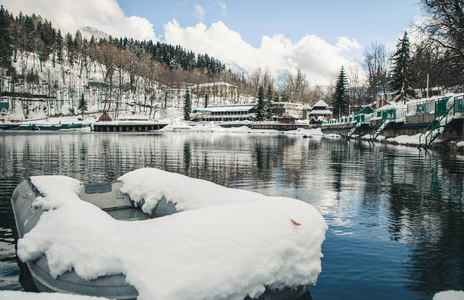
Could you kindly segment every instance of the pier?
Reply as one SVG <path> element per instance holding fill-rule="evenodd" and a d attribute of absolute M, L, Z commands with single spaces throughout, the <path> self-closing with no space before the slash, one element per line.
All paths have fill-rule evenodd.
<path fill-rule="evenodd" d="M 92 131 L 97 132 L 142 132 L 155 131 L 164 128 L 167 124 L 156 123 L 146 122 L 97 122 L 92 125 Z"/>

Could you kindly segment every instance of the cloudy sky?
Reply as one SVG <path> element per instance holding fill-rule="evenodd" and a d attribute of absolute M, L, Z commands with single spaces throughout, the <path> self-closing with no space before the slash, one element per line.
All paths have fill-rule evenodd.
<path fill-rule="evenodd" d="M 206 53 L 230 64 L 236 64 L 251 72 L 257 68 L 268 69 L 276 76 L 284 72 L 295 72 L 300 68 L 306 75 L 311 84 L 328 84 L 339 71 L 342 65 L 346 67 L 361 60 L 364 49 L 376 41 L 391 49 L 415 19 L 419 19 L 421 12 L 418 0 L 357 0 L 353 1 L 339 0 L 289 0 L 281 1 L 247 0 L 101 0 L 2 0 L 4 7 L 15 15 L 21 11 L 26 14 L 36 13 L 48 19 L 64 32 L 74 32 L 83 26 L 92 26 L 114 36 L 127 36 L 132 38 L 166 42 L 175 45 L 179 44 L 197 53 Z"/>

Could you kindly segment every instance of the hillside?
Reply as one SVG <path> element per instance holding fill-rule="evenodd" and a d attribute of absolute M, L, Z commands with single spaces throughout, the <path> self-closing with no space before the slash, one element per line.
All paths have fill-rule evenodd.
<path fill-rule="evenodd" d="M 237 86 L 238 92 L 237 97 L 224 98 L 219 85 L 214 92 L 213 102 L 217 104 L 236 103 L 246 95 L 253 95 L 253 90 L 244 80 L 225 68 L 223 63 L 205 54 L 196 54 L 181 47 L 147 41 L 138 41 L 131 39 L 106 37 L 104 33 L 95 28 L 87 27 L 73 35 L 68 33 L 63 36 L 60 31 L 55 29 L 50 22 L 37 15 L 12 17 L 2 6 L 0 13 L 0 37 L 1 61 L 0 93 L 1 101 L 9 103 L 11 120 L 33 119 L 69 115 L 76 116 L 79 112 L 79 104 L 83 99 L 86 104 L 86 114 L 99 114 L 103 111 L 107 111 L 114 117 L 130 114 L 143 114 L 148 117 L 161 116 L 180 115 L 182 109 L 185 90 L 204 83 L 223 82 Z M 192 94 L 192 108 L 201 107 L 204 103 L 204 95 Z"/>

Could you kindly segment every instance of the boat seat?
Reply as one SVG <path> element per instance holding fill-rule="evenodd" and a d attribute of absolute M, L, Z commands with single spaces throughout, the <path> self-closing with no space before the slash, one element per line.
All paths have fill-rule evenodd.
<path fill-rule="evenodd" d="M 83 184 L 80 192 L 79 196 L 82 200 L 90 203 L 95 205 L 101 209 L 105 210 L 109 210 L 123 208 L 134 207 L 128 195 L 121 192 L 120 189 L 122 186 L 122 181 L 116 181 L 111 183 L 101 183 Z"/>

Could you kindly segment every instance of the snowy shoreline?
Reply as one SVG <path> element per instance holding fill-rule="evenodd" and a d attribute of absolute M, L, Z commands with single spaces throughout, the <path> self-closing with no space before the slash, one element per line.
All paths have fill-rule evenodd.
<path fill-rule="evenodd" d="M 156 123 L 164 123 L 169 124 L 158 132 L 201 132 L 220 133 L 265 134 L 273 135 L 284 134 L 288 136 L 318 137 L 335 138 L 341 138 L 341 135 L 325 133 L 320 128 L 306 129 L 301 128 L 296 130 L 281 131 L 270 129 L 252 129 L 246 125 L 235 127 L 222 127 L 220 123 L 214 122 L 202 123 L 190 122 L 186 122 L 176 118 L 169 118 L 171 119 L 143 121 L 125 120 L 113 121 L 108 124 L 137 124 L 145 122 Z M 74 130 L 85 131 L 91 131 L 92 122 L 88 120 L 82 121 L 75 117 L 64 117 L 62 118 L 53 118 L 34 121 L 30 120 L 23 123 L 6 123 L 2 125 L 16 126 L 20 124 L 25 125 L 46 126 L 48 125 L 53 126 L 61 124 L 82 124 L 84 127 Z M 420 145 L 420 133 L 412 136 L 404 135 L 399 135 L 393 138 L 387 138 L 382 135 L 378 136 L 375 143 L 379 143 L 417 147 Z M 438 141 L 437 145 L 444 146 L 454 151 L 464 152 L 464 141 L 459 140 L 457 141 L 451 141 L 445 144 Z M 368 134 L 363 136 L 354 135 L 349 139 L 365 141 L 371 141 L 372 135 Z"/>

